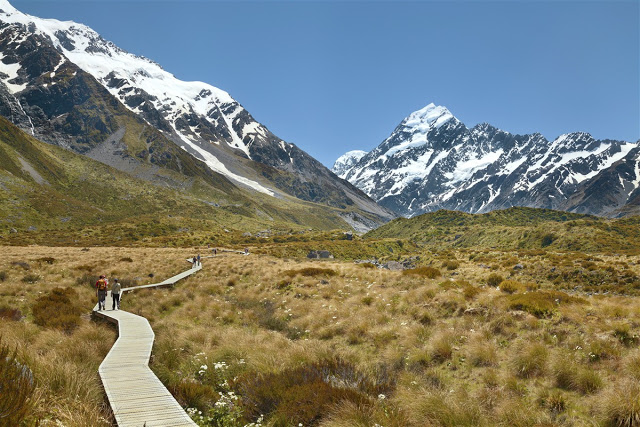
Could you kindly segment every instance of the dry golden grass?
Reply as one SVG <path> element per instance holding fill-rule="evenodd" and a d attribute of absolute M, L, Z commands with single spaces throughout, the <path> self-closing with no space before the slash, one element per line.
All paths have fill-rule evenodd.
<path fill-rule="evenodd" d="M 622 379 L 640 379 L 639 333 L 640 301 L 626 295 L 596 294 L 555 284 L 551 269 L 565 262 L 597 269 L 600 264 L 617 265 L 638 274 L 638 258 L 599 255 L 595 261 L 564 254 L 471 251 L 442 254 L 421 253 L 421 266 L 443 266 L 443 260 L 456 260 L 457 268 L 438 270 L 444 277 L 367 268 L 349 262 L 281 259 L 264 255 L 243 256 L 229 253 L 203 259 L 204 270 L 170 288 L 137 291 L 123 295 L 122 308 L 149 318 L 156 335 L 152 368 L 184 405 L 199 408 L 210 420 L 199 419 L 202 425 L 232 425 L 257 421 L 247 418 L 252 404 L 233 379 L 263 375 L 275 387 L 283 387 L 283 374 L 338 358 L 369 379 L 386 378 L 391 386 L 383 394 L 356 388 L 344 371 L 323 378 L 330 385 L 351 389 L 349 401 L 335 402 L 328 397 L 326 410 L 309 424 L 329 426 L 365 425 L 404 426 L 451 425 L 584 425 L 634 420 L 634 400 L 614 400 L 622 385 L 633 396 L 633 386 Z M 91 280 L 100 273 L 141 285 L 160 281 L 190 267 L 184 259 L 206 249 L 80 248 L 4 247 L 5 256 L 0 262 L 0 309 L 12 315 L 0 316 L 0 333 L 35 373 L 37 402 L 54 402 L 37 406 L 30 418 L 44 425 L 109 425 L 110 417 L 96 369 L 116 337 L 111 325 L 90 321 L 88 314 L 95 303 Z M 84 311 L 77 329 L 70 334 L 34 324 L 31 309 L 35 301 L 55 287 L 73 288 Z M 545 313 L 540 318 L 508 303 L 510 297 L 544 295 Z M 295 412 L 297 393 L 284 392 L 280 416 L 265 414 L 264 425 L 271 425 L 282 416 L 297 420 Z M 221 393 L 235 393 L 237 400 L 215 404 Z M 505 278 L 498 288 L 486 285 L 491 274 Z M 42 278 L 30 284 L 20 280 L 29 272 Z M 313 389 L 330 390 L 320 383 L 299 392 L 299 397 Z M 526 265 L 526 269 L 514 270 L 515 261 Z M 15 309 L 25 317 L 15 322 Z"/>

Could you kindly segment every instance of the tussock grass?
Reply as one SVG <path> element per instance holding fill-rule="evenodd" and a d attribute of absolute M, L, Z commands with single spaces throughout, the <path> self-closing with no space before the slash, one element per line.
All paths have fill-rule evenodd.
<path fill-rule="evenodd" d="M 24 421 L 33 405 L 33 400 L 32 396 L 35 388 L 34 380 L 32 372 L 26 364 L 18 360 L 16 351 L 11 351 L 8 346 L 3 343 L 0 336 L 0 389 L 2 392 L 0 395 L 0 419 L 3 425 L 19 425 Z"/>
<path fill-rule="evenodd" d="M 555 379 L 556 386 L 566 390 L 576 391 L 584 394 L 588 394 L 596 392 L 601 389 L 603 385 L 603 381 L 599 374 L 590 367 L 584 366 L 573 360 L 571 356 L 563 352 L 556 355 L 555 359 L 553 363 L 551 376 Z"/>
<path fill-rule="evenodd" d="M 614 384 L 603 393 L 601 403 L 602 425 L 609 427 L 634 427 L 640 424 L 640 384 L 636 381 L 626 379 Z"/>
<path fill-rule="evenodd" d="M 34 319 L 34 323 L 43 327 L 60 329 L 68 333 L 70 333 L 78 327 L 80 322 L 80 315 L 83 310 L 77 303 L 78 293 L 72 288 L 54 288 L 46 295 L 39 297 L 31 308 Z"/>
<path fill-rule="evenodd" d="M 258 421 L 260 409 L 248 396 L 268 396 L 269 389 L 278 389 L 280 399 L 264 417 L 263 426 L 306 421 L 305 425 L 374 425 L 419 427 L 431 425 L 584 425 L 596 418 L 604 424 L 612 409 L 603 404 L 623 378 L 637 378 L 637 347 L 633 342 L 640 319 L 640 302 L 625 295 L 591 295 L 583 288 L 557 285 L 554 276 L 564 262 L 588 272 L 583 263 L 600 273 L 603 263 L 638 274 L 640 258 L 603 254 L 596 257 L 554 252 L 555 242 L 545 251 L 452 250 L 434 253 L 429 250 L 408 254 L 420 266 L 441 266 L 443 261 L 455 259 L 459 266 L 454 270 L 434 268 L 447 279 L 434 280 L 424 275 L 369 268 L 337 259 L 320 263 L 300 258 L 278 258 L 266 255 L 241 256 L 220 251 L 216 257 L 203 259 L 204 269 L 174 287 L 125 293 L 121 308 L 148 317 L 156 334 L 151 367 L 182 404 L 203 412 L 203 418 L 247 423 Z M 189 267 L 184 258 L 206 252 L 201 246 L 185 249 L 159 248 L 33 248 L 7 247 L 7 256 L 0 260 L 0 270 L 10 274 L 0 285 L 0 307 L 21 312 L 20 320 L 0 319 L 0 334 L 32 370 L 36 383 L 33 400 L 36 404 L 27 420 L 46 419 L 50 424 L 107 426 L 111 421 L 95 371 L 116 337 L 111 325 L 91 322 L 86 315 L 95 303 L 94 279 L 101 273 L 140 285 L 159 281 Z M 68 332 L 35 324 L 32 308 L 39 298 L 49 296 L 54 282 L 56 287 L 72 289 L 81 308 L 77 328 Z M 351 378 L 329 366 L 337 358 L 367 384 L 378 384 L 382 375 L 391 386 L 383 391 L 372 388 L 338 386 L 340 378 Z M 549 313 L 537 317 L 524 309 L 510 307 L 511 298 L 533 295 L 552 304 Z M 20 279 L 27 272 L 14 261 L 29 263 L 31 273 L 40 275 L 42 280 L 26 286 Z M 486 285 L 487 276 L 494 273 L 505 278 L 499 289 Z M 310 371 L 326 369 L 335 380 L 320 380 Z M 511 294 L 504 293 L 504 281 L 522 284 Z M 323 411 L 315 411 L 314 395 L 322 396 Z M 293 385 L 286 381 L 301 375 L 309 379 Z M 36 261 L 48 255 L 56 259 L 53 264 Z M 402 261 L 404 256 L 395 253 L 387 259 Z M 525 264 L 527 268 L 514 270 L 511 264 Z M 302 242 L 282 250 L 289 254 Z M 220 399 L 231 391 L 237 399 Z"/>
<path fill-rule="evenodd" d="M 516 376 L 523 378 L 528 378 L 540 376 L 545 372 L 548 355 L 548 349 L 543 344 L 531 343 L 533 344 L 524 345 L 515 353 L 512 359 L 512 363 Z"/>

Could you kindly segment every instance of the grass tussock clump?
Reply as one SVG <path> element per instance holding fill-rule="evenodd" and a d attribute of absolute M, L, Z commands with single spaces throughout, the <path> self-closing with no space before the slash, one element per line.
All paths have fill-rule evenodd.
<path fill-rule="evenodd" d="M 479 367 L 485 367 L 496 366 L 498 361 L 498 352 L 496 347 L 493 343 L 483 339 L 478 338 L 469 343 L 467 351 L 467 357 L 472 366 Z"/>
<path fill-rule="evenodd" d="M 16 426 L 21 424 L 32 408 L 33 403 L 32 396 L 35 388 L 33 376 L 31 371 L 28 367 L 17 360 L 17 355 L 15 351 L 11 351 L 8 346 L 3 343 L 0 336 L 0 424 L 4 426 Z"/>
<path fill-rule="evenodd" d="M 542 344 L 533 344 L 531 345 L 526 345 L 519 349 L 512 358 L 512 362 L 516 375 L 521 378 L 530 378 L 542 375 L 545 372 L 548 355 L 548 349 Z"/>
<path fill-rule="evenodd" d="M 415 275 L 425 277 L 430 279 L 434 279 L 440 277 L 441 273 L 439 269 L 431 267 L 419 267 L 417 268 L 404 270 L 402 274 L 405 275 Z"/>
<path fill-rule="evenodd" d="M 602 425 L 609 427 L 635 427 L 640 425 L 640 383 L 632 380 L 625 380 L 617 384 L 613 384 L 601 397 L 601 403 Z"/>
<path fill-rule="evenodd" d="M 487 425 L 486 420 L 479 405 L 474 401 L 465 392 L 454 392 L 454 390 L 441 390 L 425 389 L 414 395 L 406 392 L 400 396 L 400 407 L 409 414 L 410 425 L 419 426 L 467 427 Z"/>
<path fill-rule="evenodd" d="M 48 294 L 38 298 L 32 307 L 32 311 L 34 318 L 34 323 L 44 327 L 59 329 L 69 333 L 73 332 L 79 325 L 80 321 L 80 315 L 84 310 L 76 305 L 78 294 L 73 288 L 62 288 L 58 287 L 53 289 Z"/>
<path fill-rule="evenodd" d="M 327 268 L 307 267 L 302 269 L 292 270 L 287 270 L 282 273 L 289 277 L 294 277 L 298 275 L 306 277 L 325 276 L 329 277 L 334 276 L 338 274 L 335 270 Z"/>
<path fill-rule="evenodd" d="M 316 362 L 274 373 L 262 374 L 248 373 L 239 377 L 232 386 L 241 397 L 244 416 L 248 421 L 257 419 L 261 415 L 266 415 L 278 425 L 308 425 L 318 423 L 332 406 L 346 401 L 356 405 L 363 405 L 381 394 L 387 394 L 395 387 L 389 376 L 384 373 L 372 378 L 360 372 L 351 364 L 339 359 Z"/>
<path fill-rule="evenodd" d="M 569 355 L 563 354 L 557 356 L 554 361 L 552 368 L 552 376 L 555 380 L 556 386 L 562 389 L 579 392 L 583 394 L 588 394 L 593 393 L 601 389 L 603 385 L 603 381 L 597 372 L 572 360 Z"/>

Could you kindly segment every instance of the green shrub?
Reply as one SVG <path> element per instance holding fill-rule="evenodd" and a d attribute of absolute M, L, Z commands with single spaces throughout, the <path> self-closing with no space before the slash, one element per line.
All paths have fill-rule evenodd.
<path fill-rule="evenodd" d="M 368 262 L 364 263 L 361 263 L 360 266 L 366 269 L 375 269 L 376 267 L 376 265 L 372 263 Z"/>
<path fill-rule="evenodd" d="M 11 352 L 7 346 L 3 344 L 0 336 L 0 424 L 7 426 L 16 426 L 20 425 L 31 411 L 33 403 L 31 397 L 35 388 L 33 376 L 31 371 L 28 367 L 17 360 L 17 355 L 16 351 Z"/>
<path fill-rule="evenodd" d="M 557 306 L 563 303 L 586 303 L 584 299 L 571 296 L 563 292 L 550 290 L 536 291 L 520 294 L 509 295 L 507 298 L 509 309 L 522 310 L 539 317 L 546 317 L 551 315 Z"/>
<path fill-rule="evenodd" d="M 52 289 L 48 294 L 38 298 L 32 306 L 32 313 L 34 317 L 34 323 L 44 327 L 60 329 L 68 333 L 70 333 L 78 327 L 80 320 L 80 315 L 84 310 L 77 305 L 77 292 L 72 288 L 58 288 Z"/>
<path fill-rule="evenodd" d="M 556 240 L 556 236 L 552 233 L 546 233 L 548 234 L 544 234 L 541 239 L 541 247 L 545 247 L 549 246 Z"/>
<path fill-rule="evenodd" d="M 505 280 L 501 282 L 499 286 L 501 291 L 502 291 L 509 294 L 513 294 L 519 291 L 523 288 L 522 284 L 516 281 L 512 280 Z"/>
<path fill-rule="evenodd" d="M 459 264 L 457 261 L 453 260 L 448 260 L 444 262 L 442 266 L 448 270 L 451 271 L 456 270 L 458 267 L 459 269 Z"/>
<path fill-rule="evenodd" d="M 130 257 L 124 257 L 119 260 L 122 262 L 129 262 L 129 263 L 133 262 L 133 259 Z"/>
<path fill-rule="evenodd" d="M 463 290 L 463 294 L 466 299 L 472 299 L 480 293 L 480 289 L 474 286 L 469 284 L 469 285 L 464 287 Z"/>
<path fill-rule="evenodd" d="M 417 268 L 404 270 L 402 274 L 405 275 L 416 275 L 426 277 L 432 279 L 442 276 L 440 270 L 432 267 L 419 267 Z"/>
<path fill-rule="evenodd" d="M 5 271 L 0 271 L 0 282 L 2 282 L 6 281 L 9 276 L 7 272 Z"/>
<path fill-rule="evenodd" d="M 502 276 L 496 273 L 493 273 L 487 277 L 486 282 L 487 285 L 493 287 L 498 287 L 504 280 Z"/>

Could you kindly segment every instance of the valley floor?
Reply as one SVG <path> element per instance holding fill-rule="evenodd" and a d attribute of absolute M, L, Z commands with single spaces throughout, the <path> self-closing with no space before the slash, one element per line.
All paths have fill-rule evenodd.
<path fill-rule="evenodd" d="M 635 426 L 640 416 L 640 303 L 636 296 L 640 287 L 640 255 L 564 253 L 541 250 L 515 251 L 468 249 L 436 251 L 405 245 L 406 252 L 391 252 L 386 258 L 414 264 L 402 272 L 376 268 L 373 264 L 338 260 L 316 261 L 268 254 L 278 253 L 273 246 L 252 247 L 250 257 L 228 252 L 203 260 L 203 270 L 171 289 L 143 290 L 124 295 L 121 308 L 148 318 L 157 336 L 151 367 L 200 425 L 269 425 L 374 426 L 580 425 Z M 90 320 L 89 312 L 95 303 L 92 285 L 99 274 L 120 278 L 123 286 L 142 285 L 167 278 L 185 268 L 184 257 L 209 253 L 206 248 L 62 248 L 34 247 L 4 247 L 0 267 L 0 333 L 2 345 L 17 350 L 16 358 L 33 372 L 34 385 L 25 425 L 109 425 L 113 424 L 97 374 L 98 366 L 117 336 L 109 324 Z M 292 253 L 289 243 L 282 243 L 281 254 Z"/>

